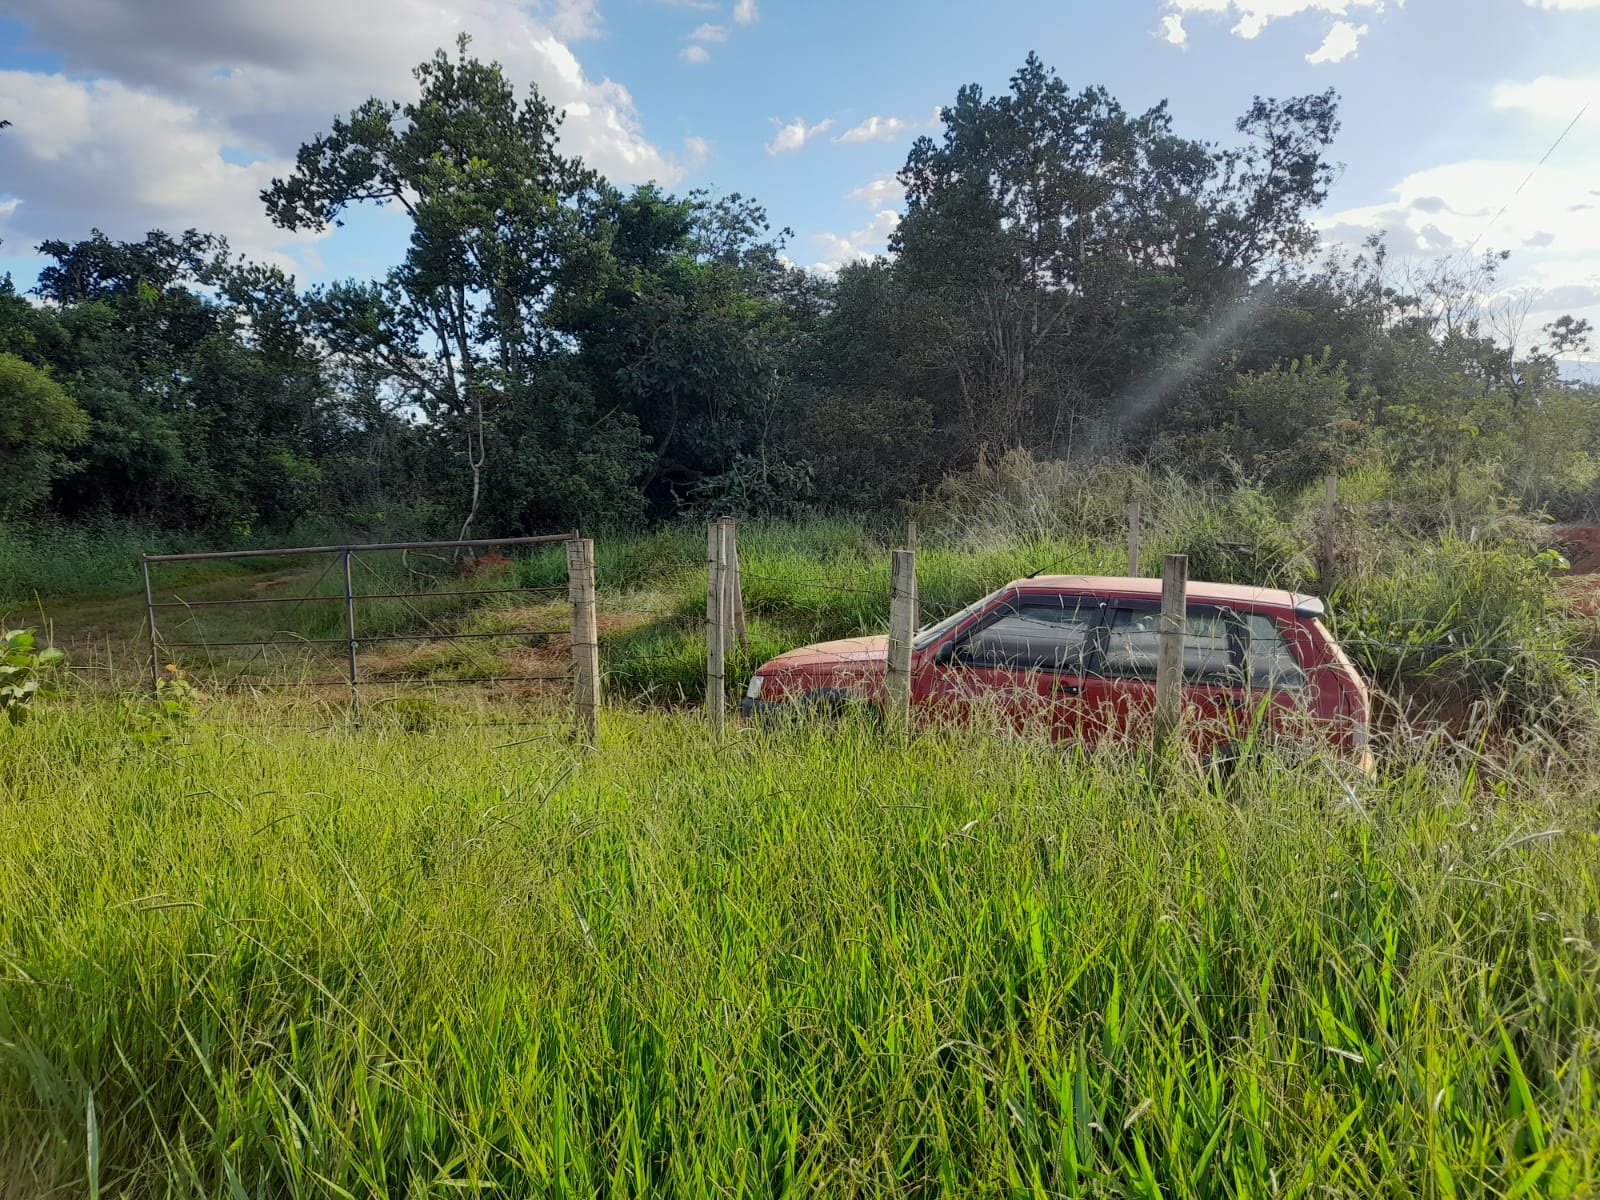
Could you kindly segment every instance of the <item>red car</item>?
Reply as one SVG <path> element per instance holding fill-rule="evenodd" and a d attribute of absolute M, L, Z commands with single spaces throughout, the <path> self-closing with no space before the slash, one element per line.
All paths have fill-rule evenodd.
<path fill-rule="evenodd" d="M 912 703 L 918 716 L 970 719 L 986 714 L 1021 730 L 1048 729 L 1055 738 L 1094 742 L 1108 735 L 1137 737 L 1148 732 L 1154 701 L 1161 582 L 1157 579 L 1078 576 L 1043 576 L 1015 581 L 916 635 L 912 656 Z M 1320 599 L 1283 590 L 1190 582 L 1187 594 L 1187 631 L 1183 649 L 1186 721 L 1192 745 L 1206 755 L 1227 753 L 1244 739 L 1289 733 L 1312 737 L 1368 764 L 1369 696 L 1361 678 L 1320 620 L 1325 610 Z M 805 708 L 832 712 L 854 697 L 881 704 L 888 638 L 879 635 L 799 647 L 767 662 L 752 679 L 741 711 L 748 717 Z"/>

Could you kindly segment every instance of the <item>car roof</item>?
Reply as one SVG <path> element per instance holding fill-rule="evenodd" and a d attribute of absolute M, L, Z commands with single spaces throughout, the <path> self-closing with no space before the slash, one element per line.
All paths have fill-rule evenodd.
<path fill-rule="evenodd" d="M 1117 576 L 1039 575 L 1014 581 L 1011 586 L 1026 590 L 1062 591 L 1157 599 L 1161 597 L 1162 581 L 1158 578 Z M 1187 596 L 1190 601 L 1296 609 L 1305 606 L 1321 607 L 1321 602 L 1309 595 L 1280 589 L 1198 581 L 1188 581 Z"/>

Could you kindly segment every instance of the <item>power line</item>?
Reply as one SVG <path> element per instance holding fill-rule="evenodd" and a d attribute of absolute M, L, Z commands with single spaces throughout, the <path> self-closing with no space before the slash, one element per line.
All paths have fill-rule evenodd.
<path fill-rule="evenodd" d="M 1591 104 L 1585 103 L 1545 153 L 1481 232 L 1468 247 L 1466 253 L 1470 254 L 1476 246 L 1494 227 L 1533 178 L 1537 172 L 1549 159 L 1588 110 Z"/>

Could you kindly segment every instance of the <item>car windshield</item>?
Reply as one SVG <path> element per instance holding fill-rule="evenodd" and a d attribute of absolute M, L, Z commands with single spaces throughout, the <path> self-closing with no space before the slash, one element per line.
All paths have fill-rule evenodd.
<path fill-rule="evenodd" d="M 913 644 L 916 649 L 925 649 L 973 614 L 983 609 L 1006 592 L 1011 585 L 1008 584 L 976 601 L 962 609 L 919 631 Z"/>

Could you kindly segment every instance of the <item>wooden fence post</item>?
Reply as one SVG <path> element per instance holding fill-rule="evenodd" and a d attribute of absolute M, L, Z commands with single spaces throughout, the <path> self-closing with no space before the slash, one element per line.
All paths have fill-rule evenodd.
<path fill-rule="evenodd" d="M 598 746 L 601 687 L 599 664 L 594 567 L 594 544 L 592 539 L 575 539 L 566 543 L 571 609 L 571 639 L 574 673 L 574 707 L 576 727 L 590 746 Z"/>
<path fill-rule="evenodd" d="M 1319 564 L 1321 577 L 1320 586 L 1325 596 L 1331 591 L 1337 567 L 1337 517 L 1338 475 L 1329 473 L 1325 480 L 1325 495 L 1320 531 Z"/>
<path fill-rule="evenodd" d="M 747 631 L 742 592 L 742 579 L 737 540 L 737 523 L 734 517 L 724 517 L 721 522 L 725 527 L 726 544 L 724 552 L 726 600 L 724 604 L 725 640 L 725 649 L 736 643 L 741 648 L 747 645 Z"/>
<path fill-rule="evenodd" d="M 890 627 L 884 697 L 886 718 L 890 729 L 902 734 L 909 729 L 910 717 L 912 651 L 918 618 L 918 594 L 914 550 L 896 550 L 891 553 Z"/>
<path fill-rule="evenodd" d="M 1139 501 L 1135 500 L 1129 504 L 1128 519 L 1127 548 L 1128 565 L 1127 574 L 1131 577 L 1138 577 L 1140 570 L 1141 529 L 1141 510 Z"/>
<path fill-rule="evenodd" d="M 726 543 L 723 523 L 719 521 L 710 523 L 708 533 L 708 578 L 706 630 L 707 646 L 706 707 L 712 735 L 719 738 L 724 734 L 726 701 L 725 660 L 726 651 L 724 602 L 726 597 L 724 548 Z"/>
<path fill-rule="evenodd" d="M 1187 555 L 1170 554 L 1165 557 L 1163 566 L 1154 719 L 1154 744 L 1158 753 L 1164 751 L 1181 724 L 1184 645 L 1186 627 Z"/>

